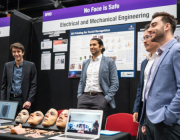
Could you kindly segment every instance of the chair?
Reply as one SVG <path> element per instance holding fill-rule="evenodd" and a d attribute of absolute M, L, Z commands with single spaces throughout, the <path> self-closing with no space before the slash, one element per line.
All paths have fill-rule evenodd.
<path fill-rule="evenodd" d="M 105 130 L 106 130 L 116 131 L 127 132 L 131 134 L 131 136 L 136 137 L 137 135 L 138 128 L 138 124 L 133 122 L 133 116 L 132 114 L 124 113 L 118 113 L 116 114 L 115 114 L 108 116 L 106 122 L 106 126 Z"/>

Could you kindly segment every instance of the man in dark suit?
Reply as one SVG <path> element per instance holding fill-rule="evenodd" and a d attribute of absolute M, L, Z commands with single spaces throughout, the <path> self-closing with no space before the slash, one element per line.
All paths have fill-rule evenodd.
<path fill-rule="evenodd" d="M 14 61 L 9 62 L 5 63 L 4 67 L 1 90 L 1 100 L 7 100 L 14 101 L 18 101 L 19 103 L 18 107 L 17 112 L 19 112 L 23 109 L 22 108 L 30 109 L 31 105 L 32 101 L 33 102 L 37 87 L 37 73 L 36 68 L 34 63 L 27 61 L 23 60 L 23 56 L 25 52 L 24 46 L 22 44 L 18 43 L 15 43 L 10 46 L 10 47 L 12 54 L 15 59 Z"/>
<path fill-rule="evenodd" d="M 133 122 L 138 123 L 141 115 L 141 113 L 143 102 L 144 94 L 144 90 L 146 83 L 147 77 L 150 69 L 156 57 L 157 56 L 155 52 L 156 52 L 157 48 L 160 47 L 159 43 L 153 42 L 151 42 L 150 37 L 150 35 L 148 31 L 147 31 L 150 26 L 149 24 L 145 26 L 145 30 L 143 39 L 142 40 L 146 49 L 146 51 L 150 53 L 147 57 L 148 58 L 144 60 L 141 65 L 140 81 L 138 87 L 137 91 L 136 98 L 134 105 L 133 114 Z M 146 140 L 146 137 L 143 133 L 142 135 L 141 127 L 139 124 L 139 132 L 138 136 L 140 140 Z"/>
<path fill-rule="evenodd" d="M 93 38 L 90 42 L 90 49 L 92 56 L 93 57 L 89 59 L 84 61 L 83 64 L 78 90 L 78 96 L 77 94 L 78 99 L 78 103 L 77 107 L 81 109 L 94 109 L 103 110 L 104 112 L 103 119 L 102 128 L 104 128 L 108 104 L 113 108 L 116 108 L 115 103 L 114 96 L 116 93 L 119 87 L 119 82 L 117 74 L 117 69 L 114 60 L 103 55 L 102 55 L 105 50 L 103 47 L 103 43 L 101 39 L 97 38 Z"/>

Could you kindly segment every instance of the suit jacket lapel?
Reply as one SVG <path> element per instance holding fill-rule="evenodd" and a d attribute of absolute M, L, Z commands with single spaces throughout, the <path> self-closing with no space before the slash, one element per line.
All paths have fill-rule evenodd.
<path fill-rule="evenodd" d="M 86 75 L 88 66 L 90 62 L 90 60 L 89 58 L 85 64 L 84 63 L 84 67 L 83 70 L 84 68 L 83 73 L 83 81 L 86 81 Z M 85 83 L 86 82 L 82 83 L 85 84 Z"/>
<path fill-rule="evenodd" d="M 144 71 L 146 66 L 148 62 L 147 58 L 146 60 L 143 64 L 142 62 L 143 66 L 142 64 L 141 74 L 142 76 L 141 77 L 141 81 L 145 81 L 144 80 Z M 143 83 L 144 83 L 145 82 L 143 82 Z"/>
<path fill-rule="evenodd" d="M 166 55 L 169 51 L 172 46 L 177 42 L 175 41 L 173 41 L 171 45 L 167 46 L 167 47 L 160 57 L 160 59 L 159 59 L 155 69 L 153 75 L 150 87 L 149 89 L 150 89 L 153 82 L 155 78 L 157 72 L 162 61 Z M 158 67 L 157 68 L 157 66 L 158 66 Z"/>
<path fill-rule="evenodd" d="M 10 80 L 10 85 L 12 85 L 13 74 L 14 66 L 14 61 L 13 61 L 10 66 L 9 71 L 10 69 L 9 74 L 11 79 Z"/>
<path fill-rule="evenodd" d="M 104 61 L 105 57 L 102 55 L 102 57 L 99 70 L 99 85 L 101 81 L 100 81 L 102 78 L 102 73 L 104 65 Z"/>
<path fill-rule="evenodd" d="M 26 62 L 27 61 L 23 60 L 23 64 L 22 73 L 22 77 L 21 84 L 23 81 L 26 70 L 26 66 L 27 68 L 26 63 Z"/>

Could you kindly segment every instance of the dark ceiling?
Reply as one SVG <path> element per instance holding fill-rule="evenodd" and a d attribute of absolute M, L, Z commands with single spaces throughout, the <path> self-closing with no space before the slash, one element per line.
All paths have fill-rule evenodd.
<path fill-rule="evenodd" d="M 0 0 L 0 17 L 6 17 L 7 10 L 10 14 L 11 10 L 17 10 L 22 13 L 33 18 L 37 17 L 42 16 L 42 12 L 45 11 L 56 9 L 52 1 L 57 1 L 55 0 Z M 109 0 L 61 0 L 62 5 L 65 7 L 71 7 L 76 6 L 83 5 L 96 2 L 100 2 L 111 1 Z M 59 3 L 60 0 L 58 0 Z M 90 1 L 92 2 L 87 2 Z"/>

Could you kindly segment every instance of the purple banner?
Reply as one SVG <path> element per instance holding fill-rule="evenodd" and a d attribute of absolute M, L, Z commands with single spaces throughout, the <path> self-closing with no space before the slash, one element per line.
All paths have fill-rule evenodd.
<path fill-rule="evenodd" d="M 4 18 L 0 18 L 0 27 L 3 27 L 10 26 L 10 17 L 6 17 Z"/>
<path fill-rule="evenodd" d="M 43 21 L 49 21 L 63 19 L 79 17 L 94 15 L 101 14 L 116 12 L 132 10 L 141 9 L 147 8 L 164 6 L 173 5 L 177 4 L 177 0 L 116 0 L 114 1 L 104 2 L 95 4 L 91 4 L 87 5 L 79 6 L 68 8 L 61 9 L 48 11 L 44 11 L 43 14 Z"/>

